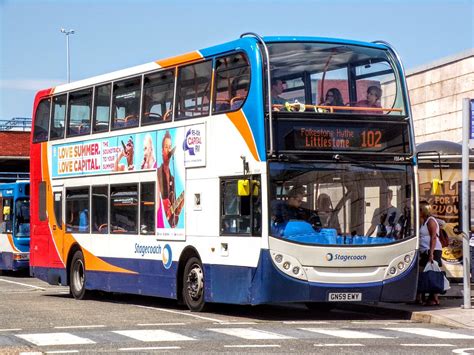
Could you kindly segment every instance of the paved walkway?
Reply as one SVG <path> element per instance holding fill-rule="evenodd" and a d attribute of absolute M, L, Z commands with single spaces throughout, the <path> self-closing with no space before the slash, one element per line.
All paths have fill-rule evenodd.
<path fill-rule="evenodd" d="M 385 310 L 402 312 L 412 320 L 427 323 L 431 323 L 444 325 L 452 327 L 457 327 L 474 329 L 474 290 L 471 290 L 471 309 L 463 309 L 464 300 L 462 296 L 462 284 L 457 285 L 452 285 L 452 290 L 444 296 L 440 296 L 440 306 L 427 306 L 407 304 L 380 303 L 368 305 L 374 312 L 379 313 Z"/>

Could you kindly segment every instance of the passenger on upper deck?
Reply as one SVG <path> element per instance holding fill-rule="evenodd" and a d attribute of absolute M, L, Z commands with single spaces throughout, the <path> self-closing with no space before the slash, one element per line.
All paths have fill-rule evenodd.
<path fill-rule="evenodd" d="M 367 90 L 367 98 L 368 99 L 359 101 L 355 106 L 357 107 L 380 108 L 381 106 L 380 101 L 382 94 L 382 89 L 376 86 L 370 86 Z M 382 111 L 374 110 L 369 110 L 367 111 L 355 111 L 358 113 L 363 113 L 382 114 Z"/>
<path fill-rule="evenodd" d="M 332 88 L 327 91 L 326 95 L 325 100 L 322 104 L 324 106 L 344 106 L 344 105 L 341 92 L 336 88 Z"/>
<path fill-rule="evenodd" d="M 272 105 L 284 105 L 286 101 L 285 99 L 280 96 L 283 92 L 286 84 L 280 79 L 274 78 L 271 82 L 271 91 Z M 275 111 L 279 111 L 282 109 L 278 107 L 273 107 L 271 108 Z"/>

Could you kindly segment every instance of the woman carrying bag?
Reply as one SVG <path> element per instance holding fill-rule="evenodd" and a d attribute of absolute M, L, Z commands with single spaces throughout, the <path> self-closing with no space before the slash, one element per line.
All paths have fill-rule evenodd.
<path fill-rule="evenodd" d="M 419 261 L 420 271 L 424 270 L 427 264 L 436 261 L 440 268 L 442 265 L 441 257 L 442 255 L 442 246 L 438 237 L 440 228 L 438 222 L 431 214 L 431 207 L 428 202 L 422 201 L 420 204 L 420 245 L 419 249 L 420 257 Z M 418 292 L 416 302 L 419 304 L 423 304 L 427 306 L 439 306 L 440 304 L 437 293 L 430 293 L 428 298 L 425 302 L 424 294 Z"/>

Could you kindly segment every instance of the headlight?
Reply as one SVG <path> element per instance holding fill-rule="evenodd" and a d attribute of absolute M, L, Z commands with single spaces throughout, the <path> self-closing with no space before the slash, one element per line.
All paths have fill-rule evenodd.
<path fill-rule="evenodd" d="M 280 254 L 278 254 L 275 256 L 275 260 L 277 263 L 281 263 L 283 259 L 283 256 Z"/>
<path fill-rule="evenodd" d="M 394 275 L 396 272 L 396 268 L 395 267 L 391 267 L 390 270 L 390 274 Z"/>
<path fill-rule="evenodd" d="M 405 263 L 409 264 L 408 263 L 412 260 L 411 259 L 410 255 L 406 254 L 408 255 L 405 255 L 404 259 Z"/>
<path fill-rule="evenodd" d="M 287 261 L 283 263 L 283 268 L 287 270 L 290 268 L 291 264 Z"/>
<path fill-rule="evenodd" d="M 299 273 L 300 269 L 298 266 L 294 266 L 292 270 L 295 275 L 297 275 Z"/>

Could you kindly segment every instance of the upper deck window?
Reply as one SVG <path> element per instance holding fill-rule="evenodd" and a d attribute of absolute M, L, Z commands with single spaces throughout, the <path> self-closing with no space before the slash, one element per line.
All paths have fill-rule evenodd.
<path fill-rule="evenodd" d="M 393 60 L 387 51 L 374 48 L 341 44 L 317 43 L 271 43 L 268 45 L 270 54 L 271 76 L 272 110 L 278 111 L 326 113 L 360 115 L 388 115 L 398 117 L 406 115 L 405 102 L 399 76 Z"/>
<path fill-rule="evenodd" d="M 59 139 L 64 138 L 64 132 L 66 112 L 67 95 L 66 94 L 58 96 L 53 98 L 53 113 L 51 118 L 50 135 L 50 140 Z"/>
<path fill-rule="evenodd" d="M 112 129 L 116 129 L 128 127 L 134 127 L 138 126 L 138 122 L 141 90 L 141 78 L 134 78 L 114 83 L 113 95 L 112 118 Z"/>
<path fill-rule="evenodd" d="M 38 106 L 35 117 L 34 126 L 34 130 L 33 141 L 34 143 L 43 142 L 48 140 L 48 135 L 50 115 L 51 99 L 49 98 L 41 101 Z"/>
<path fill-rule="evenodd" d="M 83 90 L 69 94 L 68 117 L 67 137 L 82 135 L 86 134 L 90 134 L 91 124 L 91 116 L 92 94 L 92 87 L 87 89 Z"/>
<path fill-rule="evenodd" d="M 145 76 L 144 81 L 144 92 L 142 114 L 142 124 L 144 125 L 170 121 L 172 118 L 172 105 L 173 103 L 175 71 L 174 69 L 155 73 Z"/>
<path fill-rule="evenodd" d="M 212 65 L 212 61 L 207 61 L 179 68 L 178 75 L 177 102 L 177 112 L 176 117 L 179 119 L 196 117 L 208 115 L 209 111 L 211 87 Z"/>
<path fill-rule="evenodd" d="M 95 133 L 107 131 L 109 130 L 110 105 L 111 93 L 111 84 L 106 84 L 95 88 L 94 114 L 94 125 L 93 132 Z"/>
<path fill-rule="evenodd" d="M 246 98 L 248 93 L 250 81 L 250 67 L 247 59 L 242 53 L 232 55 L 216 59 L 215 80 L 215 87 L 213 112 L 224 112 L 239 109 L 242 105 Z"/>

